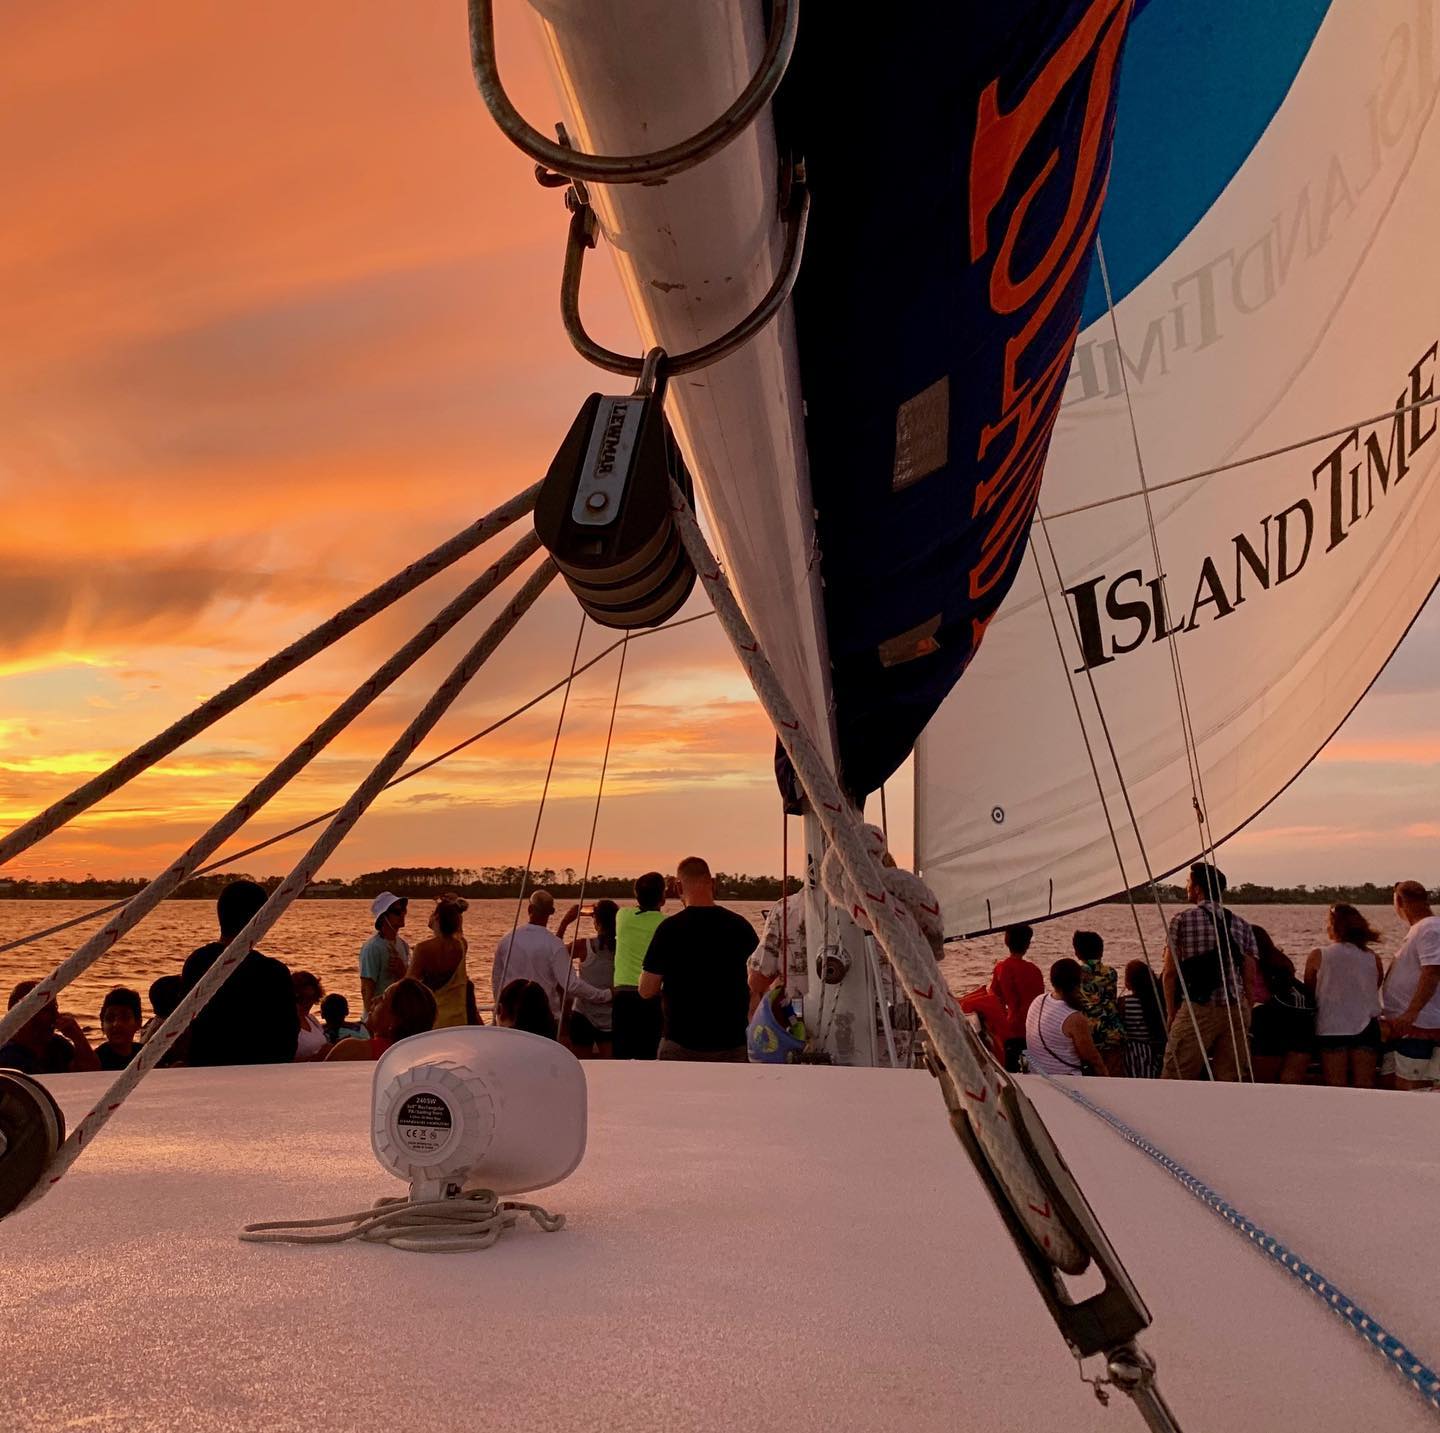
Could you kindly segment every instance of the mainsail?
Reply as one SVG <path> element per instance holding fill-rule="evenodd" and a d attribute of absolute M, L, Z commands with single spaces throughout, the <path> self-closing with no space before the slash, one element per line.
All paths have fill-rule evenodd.
<path fill-rule="evenodd" d="M 1151 0 L 1133 19 L 1120 89 L 1111 193 L 1100 224 L 1100 252 L 1022 570 L 969 672 L 940 708 L 917 747 L 917 858 L 956 935 L 1074 908 L 1181 866 L 1245 824 L 1297 775 L 1333 735 L 1391 655 L 1440 574 L 1437 395 L 1440 288 L 1432 277 L 1440 197 L 1440 135 L 1434 122 L 1440 61 L 1436 0 L 1279 0 L 1262 6 Z"/>

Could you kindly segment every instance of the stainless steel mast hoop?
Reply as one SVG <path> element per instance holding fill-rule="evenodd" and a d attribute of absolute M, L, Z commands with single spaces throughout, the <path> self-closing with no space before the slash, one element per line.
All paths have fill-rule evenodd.
<path fill-rule="evenodd" d="M 786 231 L 784 252 L 774 282 L 755 308 L 731 329 L 705 345 L 663 358 L 666 375 L 684 374 L 713 364 L 743 346 L 773 319 L 790 296 L 801 268 L 810 210 L 810 192 L 795 175 L 785 218 Z M 585 251 L 596 246 L 598 222 L 588 202 L 573 198 L 561 290 L 561 313 L 566 332 L 578 353 L 595 366 L 630 377 L 640 376 L 646 360 L 611 350 L 597 343 L 586 331 L 578 306 Z"/>
<path fill-rule="evenodd" d="M 621 156 L 584 154 L 550 140 L 530 125 L 514 106 L 504 88 L 497 68 L 494 38 L 493 0 L 469 0 L 469 25 L 472 66 L 479 90 L 494 121 L 511 142 L 539 165 L 567 178 L 612 184 L 659 182 L 694 167 L 732 142 L 772 99 L 791 61 L 798 30 L 799 0 L 773 0 L 770 28 L 765 49 L 756 72 L 736 100 L 711 124 L 676 144 L 648 153 Z"/>

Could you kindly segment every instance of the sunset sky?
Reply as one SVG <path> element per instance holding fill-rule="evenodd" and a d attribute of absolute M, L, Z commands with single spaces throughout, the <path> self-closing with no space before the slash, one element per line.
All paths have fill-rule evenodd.
<path fill-rule="evenodd" d="M 14 826 L 289 640 L 543 472 L 584 394 L 609 384 L 570 352 L 556 313 L 565 211 L 492 127 L 470 77 L 462 0 L 253 0 L 241 7 L 202 0 L 11 0 L 0 23 L 1 158 L 7 218 L 0 230 L 0 479 L 7 517 L 0 556 L 0 826 Z M 709 620 L 631 648 L 593 866 L 607 872 L 635 871 L 698 850 L 723 870 L 778 871 L 781 840 L 768 729 L 717 628 Z M 1222 858 L 1234 880 L 1437 879 L 1440 613 L 1431 608 L 1339 738 Z M 11 875 L 153 874 L 480 567 L 474 560 L 408 599 L 13 865 Z M 381 799 L 330 866 L 340 876 L 391 864 L 517 864 L 524 859 L 558 712 L 558 695 L 438 770 Z M 262 835 L 340 803 L 479 629 L 466 625 L 365 716 L 251 827 Z M 579 619 L 574 602 L 558 584 L 431 738 L 434 751 L 483 727 L 566 673 Z M 612 656 L 576 684 L 537 854 L 539 865 L 581 866 L 616 670 Z M 517 6 L 500 6 L 502 63 L 516 101 L 542 126 L 556 113 L 537 45 Z M 636 341 L 618 290 L 598 261 L 586 276 L 591 330 L 620 348 Z M 304 846 L 294 840 L 247 864 L 261 874 L 285 869 Z M 909 823 L 909 802 L 896 790 L 891 822 Z M 591 626 L 586 654 L 614 639 Z"/>

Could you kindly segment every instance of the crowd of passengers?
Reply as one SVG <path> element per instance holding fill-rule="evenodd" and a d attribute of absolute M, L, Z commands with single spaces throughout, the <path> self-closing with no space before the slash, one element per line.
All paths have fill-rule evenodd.
<path fill-rule="evenodd" d="M 1357 907 L 1339 903 L 1328 910 L 1324 942 L 1296 960 L 1277 947 L 1265 928 L 1252 924 L 1224 904 L 1225 877 L 1214 865 L 1198 864 L 1190 869 L 1187 906 L 1170 921 L 1160 977 L 1141 959 L 1126 964 L 1121 995 L 1117 970 L 1103 962 L 1104 942 L 1093 930 L 1073 933 L 1074 958 L 1058 959 L 1049 970 L 1049 986 L 1027 955 L 1034 934 L 1027 924 L 1005 930 L 1007 956 L 996 964 L 990 984 L 963 997 L 960 1007 L 978 1022 L 998 1059 L 1010 1070 L 1069 1075 L 1303 1083 L 1316 1068 L 1327 1085 L 1426 1091 L 1440 1086 L 1440 925 L 1423 884 L 1406 880 L 1394 886 L 1394 909 L 1405 934 L 1388 968 L 1375 948 L 1383 939 Z"/>
<path fill-rule="evenodd" d="M 1049 1074 L 1304 1082 L 1317 1066 L 1327 1084 L 1417 1090 L 1440 1086 L 1440 925 L 1423 884 L 1404 880 L 1394 887 L 1394 908 L 1405 935 L 1388 969 L 1375 949 L 1382 937 L 1354 905 L 1329 909 L 1325 942 L 1295 961 L 1224 902 L 1225 877 L 1211 864 L 1191 868 L 1187 906 L 1170 921 L 1160 977 L 1141 959 L 1124 967 L 1124 994 L 1097 932 L 1074 932 L 1074 957 L 1055 961 L 1046 980 L 1028 955 L 1034 933 L 1027 924 L 1010 927 L 990 982 L 961 1000 L 1007 1069 Z M 786 991 L 787 946 L 803 939 L 803 897 L 793 896 L 774 907 L 762 938 L 744 917 L 718 904 L 708 863 L 689 856 L 670 880 L 653 871 L 636 880 L 632 907 L 606 900 L 564 911 L 554 932 L 555 901 L 545 889 L 531 893 L 523 919 L 499 940 L 490 963 L 495 1023 L 565 1042 L 580 1057 L 738 1062 L 764 1058 L 765 1011 L 779 1011 Z M 428 914 L 428 936 L 411 947 L 404 936 L 409 900 L 384 892 L 371 905 L 373 928 L 358 953 L 360 1008 L 354 1021 L 345 995 L 325 993 L 318 978 L 252 949 L 168 1048 L 160 1063 L 204 1066 L 328 1060 L 374 1060 L 395 1041 L 434 1028 L 483 1023 L 469 969 L 463 898 L 444 894 Z M 265 890 L 243 878 L 227 885 L 216 904 L 220 938 L 192 952 L 180 970 L 151 984 L 147 1022 L 138 991 L 118 986 L 105 997 L 100 1014 L 102 1041 L 93 1047 L 79 1021 L 50 1002 L 0 1049 L 0 1064 L 34 1075 L 125 1067 L 265 904 Z M 24 980 L 10 992 L 10 1009 L 36 985 Z M 566 936 L 584 917 L 592 934 Z"/>
<path fill-rule="evenodd" d="M 715 902 L 713 873 L 701 857 L 681 860 L 673 879 L 652 871 L 635 881 L 633 908 L 607 900 L 565 911 L 552 932 L 556 904 L 548 890 L 532 891 L 522 919 L 499 940 L 490 967 L 494 1023 L 564 1042 L 580 1057 L 744 1062 L 751 1003 L 750 965 L 760 939 L 748 919 Z M 387 891 L 371 902 L 372 930 L 359 950 L 360 1005 L 355 1020 L 345 995 L 325 992 L 318 978 L 252 948 L 168 1047 L 159 1064 L 199 1066 L 375 1059 L 399 1039 L 437 1028 L 483 1023 L 471 976 L 462 897 L 443 894 L 428 915 L 428 936 L 411 947 L 404 936 L 410 901 Z M 257 883 L 239 878 L 225 886 L 217 902 L 219 938 L 190 953 L 179 972 L 156 979 L 149 989 L 150 1019 L 146 1021 L 139 991 L 118 986 L 105 997 L 100 1013 L 101 1043 L 93 1045 L 79 1021 L 50 1001 L 0 1049 L 0 1065 L 39 1075 L 126 1067 L 263 907 L 267 894 Z M 9 1009 L 35 989 L 36 981 L 22 981 L 10 992 Z M 584 916 L 591 922 L 591 935 L 564 937 Z M 682 903 L 672 914 L 663 909 L 676 896 Z"/>

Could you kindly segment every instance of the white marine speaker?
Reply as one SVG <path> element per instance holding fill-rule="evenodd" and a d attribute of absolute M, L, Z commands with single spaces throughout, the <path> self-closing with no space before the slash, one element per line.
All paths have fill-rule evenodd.
<path fill-rule="evenodd" d="M 558 1042 L 512 1028 L 464 1026 L 429 1031 L 397 1042 L 376 1063 L 372 1088 L 372 1148 L 383 1168 L 410 1182 L 412 1199 L 439 1199 L 465 1188 L 486 1188 L 503 1195 L 537 1190 L 559 1182 L 575 1169 L 585 1152 L 587 1124 L 586 1083 L 581 1063 Z"/>

